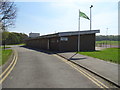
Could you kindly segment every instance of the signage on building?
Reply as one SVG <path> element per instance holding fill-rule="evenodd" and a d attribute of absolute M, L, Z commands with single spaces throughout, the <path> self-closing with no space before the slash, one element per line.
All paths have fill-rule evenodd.
<path fill-rule="evenodd" d="M 68 41 L 68 37 L 61 37 L 60 40 L 63 41 Z"/>

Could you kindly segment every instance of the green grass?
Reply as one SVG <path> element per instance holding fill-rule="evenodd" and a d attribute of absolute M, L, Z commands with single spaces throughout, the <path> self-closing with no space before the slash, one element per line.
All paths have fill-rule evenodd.
<path fill-rule="evenodd" d="M 110 45 L 118 45 L 119 42 L 120 44 L 120 41 L 107 41 L 107 44 Z M 102 43 L 106 44 L 106 43 L 105 39 L 104 41 L 96 41 L 96 44 L 104 44 Z"/>
<path fill-rule="evenodd" d="M 25 43 L 20 43 L 22 44 L 10 44 L 13 45 L 25 45 Z"/>
<path fill-rule="evenodd" d="M 12 48 L 10 47 L 9 47 L 5 46 L 5 48 Z M 3 50 L 4 48 L 4 47 L 3 45 L 2 48 Z"/>
<path fill-rule="evenodd" d="M 5 63 L 9 58 L 12 53 L 12 50 L 10 49 L 2 50 L 1 48 L 0 52 L 1 56 L 0 54 L 0 66 L 4 64 L 5 64 Z"/>
<path fill-rule="evenodd" d="M 102 59 L 103 60 L 112 62 L 117 63 L 119 63 L 120 65 L 120 59 L 117 58 L 120 58 L 120 55 L 118 55 L 118 51 L 120 51 L 120 48 L 108 48 L 100 51 L 86 52 L 78 52 L 81 54 L 89 56 L 96 58 Z M 118 62 L 118 60 L 119 60 L 119 61 Z"/>

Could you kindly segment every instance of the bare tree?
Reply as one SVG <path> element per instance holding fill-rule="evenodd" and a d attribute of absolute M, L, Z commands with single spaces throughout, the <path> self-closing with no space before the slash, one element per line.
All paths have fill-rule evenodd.
<path fill-rule="evenodd" d="M 0 0 L 0 23 L 2 24 L 1 28 L 2 26 L 2 30 L 6 30 L 4 29 L 12 25 L 14 25 L 14 24 L 16 17 L 16 13 L 17 9 L 15 4 L 13 3 L 15 2 L 10 2 L 7 0 Z"/>
<path fill-rule="evenodd" d="M 3 32 L 7 30 L 7 28 L 14 25 L 16 17 L 16 13 L 17 9 L 15 4 L 13 3 L 15 2 L 11 2 L 8 0 L 0 0 L 0 29 L 1 31 L 0 32 Z M 4 42 L 3 43 L 5 48 L 5 38 L 3 38 L 4 40 L 3 39 Z"/>

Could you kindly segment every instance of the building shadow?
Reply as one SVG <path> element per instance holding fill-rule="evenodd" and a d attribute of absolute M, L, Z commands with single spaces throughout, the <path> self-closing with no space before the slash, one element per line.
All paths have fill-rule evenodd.
<path fill-rule="evenodd" d="M 56 52 L 52 52 L 48 50 L 46 50 L 35 48 L 24 46 L 19 46 L 21 47 L 33 50 L 44 53 L 49 54 L 56 54 Z"/>
<path fill-rule="evenodd" d="M 54 54 L 61 53 L 74 52 L 72 51 L 56 51 L 43 49 L 36 48 L 30 47 L 23 45 L 25 46 L 19 46 L 21 47 L 33 50 L 41 52 L 48 54 Z"/>
<path fill-rule="evenodd" d="M 82 60 L 87 58 L 69 58 L 69 60 Z"/>
<path fill-rule="evenodd" d="M 51 55 L 53 54 L 64 53 L 70 52 L 70 51 L 65 51 L 67 52 L 63 51 L 65 52 L 58 51 L 54 51 L 41 49 L 30 47 L 28 47 L 24 45 L 25 46 L 19 46 L 27 49 L 29 49 L 40 52 Z M 80 54 L 76 52 L 76 53 L 71 56 L 68 60 L 72 60 L 70 61 L 75 60 L 82 60 L 87 58 L 81 57 L 80 58 L 74 57 L 74 56 L 78 54 Z M 72 52 L 74 51 L 71 51 L 71 53 Z M 98 52 L 99 52 L 99 51 L 98 50 Z"/>
<path fill-rule="evenodd" d="M 77 52 L 68 59 L 70 60 L 82 60 L 87 58 L 75 58 L 74 56 L 78 54 Z"/>

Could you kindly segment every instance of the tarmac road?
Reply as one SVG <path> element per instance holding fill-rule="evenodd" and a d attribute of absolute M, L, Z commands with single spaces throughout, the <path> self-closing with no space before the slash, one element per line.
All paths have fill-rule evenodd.
<path fill-rule="evenodd" d="M 52 54 L 42 52 L 18 46 L 19 47 L 13 47 L 17 50 L 18 54 L 18 60 L 16 65 L 13 70 L 3 83 L 2 86 L 4 88 L 100 88 L 90 80 L 84 76 L 84 75 L 80 73 L 72 67 L 67 64 L 61 60 L 59 59 L 61 58 L 56 57 Z"/>

